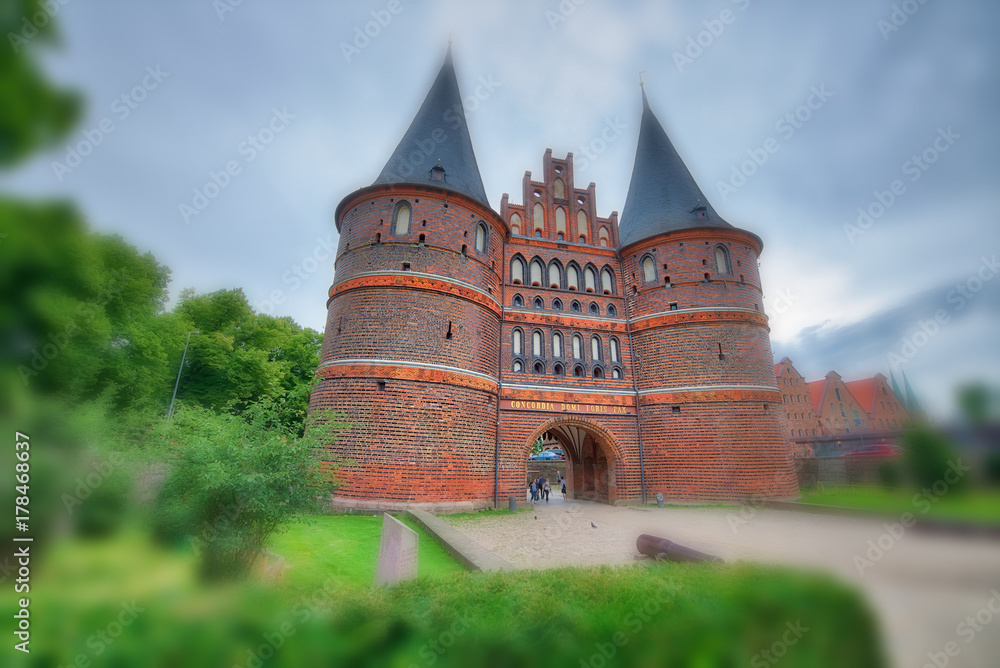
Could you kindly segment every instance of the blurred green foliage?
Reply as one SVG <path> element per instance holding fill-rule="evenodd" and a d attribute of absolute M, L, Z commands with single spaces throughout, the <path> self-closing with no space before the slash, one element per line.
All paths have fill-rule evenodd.
<path fill-rule="evenodd" d="M 18 164 L 35 152 L 52 146 L 64 138 L 77 122 L 82 112 L 82 99 L 78 94 L 56 87 L 43 76 L 37 62 L 37 52 L 40 47 L 53 45 L 57 38 L 50 8 L 61 8 L 62 4 L 37 0 L 6 0 L 0 14 L 0 30 L 4 43 L 0 51 L 0 169 Z"/>
<path fill-rule="evenodd" d="M 725 565 L 685 564 L 491 573 L 467 573 L 413 580 L 390 588 L 342 589 L 318 581 L 312 589 L 226 587 L 198 584 L 184 556 L 156 551 L 140 539 L 127 534 L 114 542 L 66 544 L 45 567 L 47 585 L 33 594 L 33 650 L 30 657 L 15 657 L 11 666 L 68 666 L 82 658 L 93 666 L 198 667 L 239 666 L 480 666 L 569 667 L 609 665 L 663 667 L 772 665 L 760 654 L 782 644 L 782 664 L 797 667 L 863 668 L 884 666 L 875 618 L 858 594 L 827 577 L 743 564 Z M 4 602 L 0 614 L 12 614 L 11 602 Z"/>
<path fill-rule="evenodd" d="M 309 430 L 307 438 L 300 438 L 295 430 L 275 423 L 268 403 L 249 407 L 244 417 L 216 413 L 204 408 L 181 408 L 163 428 L 162 458 L 168 462 L 169 469 L 157 496 L 153 520 L 156 531 L 162 539 L 175 542 L 193 539 L 201 555 L 202 574 L 211 578 L 242 578 L 248 574 L 273 533 L 300 513 L 317 510 L 319 501 L 333 491 L 332 469 L 321 466 L 317 439 L 331 440 L 337 427 L 333 421 Z"/>
<path fill-rule="evenodd" d="M 948 485 L 949 494 L 967 488 L 969 480 L 961 476 L 953 483 L 950 478 L 946 480 L 946 474 L 959 457 L 957 449 L 944 435 L 932 428 L 924 426 L 917 426 L 906 431 L 902 438 L 903 460 L 912 478 L 918 487 L 933 487 L 935 483 Z"/>

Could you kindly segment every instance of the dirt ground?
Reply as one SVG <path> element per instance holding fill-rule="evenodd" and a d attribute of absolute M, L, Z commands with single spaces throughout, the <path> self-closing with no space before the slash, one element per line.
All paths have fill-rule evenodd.
<path fill-rule="evenodd" d="M 860 588 L 880 617 L 889 656 L 898 668 L 918 668 L 935 665 L 929 654 L 955 668 L 1000 666 L 1000 540 L 938 535 L 895 524 L 899 521 L 826 515 L 748 507 L 687 507 L 655 508 L 619 507 L 583 501 L 564 501 L 557 492 L 548 504 L 539 501 L 531 512 L 449 521 L 457 529 L 519 568 L 543 569 L 571 565 L 636 564 L 635 538 L 642 533 L 654 534 L 730 561 L 745 560 L 826 571 Z"/>

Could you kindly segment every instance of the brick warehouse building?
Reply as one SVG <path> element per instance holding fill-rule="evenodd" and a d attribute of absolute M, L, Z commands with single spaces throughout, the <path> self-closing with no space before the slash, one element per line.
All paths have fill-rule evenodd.
<path fill-rule="evenodd" d="M 598 215 L 594 182 L 581 189 L 574 182 L 572 153 L 560 160 L 545 151 L 541 181 L 525 172 L 520 205 L 502 196 L 499 213 L 491 208 L 481 181 L 450 53 L 415 118 L 374 184 L 345 196 L 335 211 L 339 242 L 320 367 L 310 408 L 339 411 L 351 426 L 329 450 L 341 464 L 342 484 L 333 503 L 345 507 L 398 508 L 406 505 L 484 507 L 525 496 L 527 456 L 541 435 L 564 445 L 570 496 L 612 502 L 640 502 L 659 492 L 669 499 L 728 499 L 798 495 L 762 302 L 757 259 L 762 247 L 760 237 L 726 223 L 706 200 L 647 104 L 645 95 L 635 163 L 621 220 Z"/>

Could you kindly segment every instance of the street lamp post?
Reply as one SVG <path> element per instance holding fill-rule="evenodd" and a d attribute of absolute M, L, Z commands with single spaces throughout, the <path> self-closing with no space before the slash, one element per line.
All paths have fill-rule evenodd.
<path fill-rule="evenodd" d="M 196 330 L 188 332 L 186 342 L 178 372 L 173 393 L 168 412 L 167 419 L 171 419 L 174 409 L 175 401 L 183 368 L 186 358 L 186 353 L 189 345 L 191 334 L 200 334 L 200 330 Z"/>

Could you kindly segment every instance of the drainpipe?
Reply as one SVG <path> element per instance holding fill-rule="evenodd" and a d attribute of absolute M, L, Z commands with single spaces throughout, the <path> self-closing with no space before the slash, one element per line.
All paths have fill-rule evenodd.
<path fill-rule="evenodd" d="M 496 411 L 496 431 L 494 461 L 494 509 L 498 509 L 499 481 L 499 448 L 501 424 L 500 419 L 500 405 L 502 390 L 503 327 L 505 312 L 505 294 L 504 267 L 502 265 L 500 275 L 500 290 L 501 294 L 500 303 L 500 316 L 498 340 L 499 344 L 497 374 L 498 387 Z M 502 261 L 505 256 L 504 246 L 501 246 L 501 255 Z"/>
<path fill-rule="evenodd" d="M 626 291 L 625 299 L 626 311 L 626 324 L 629 343 L 630 358 L 632 370 L 633 384 L 637 422 L 637 430 L 639 450 L 640 476 L 642 500 L 643 505 L 647 505 L 647 498 L 644 471 L 644 454 L 643 442 L 641 432 L 641 421 L 639 413 L 639 398 L 636 373 L 635 352 L 631 328 L 631 310 L 629 306 L 629 299 Z"/>

